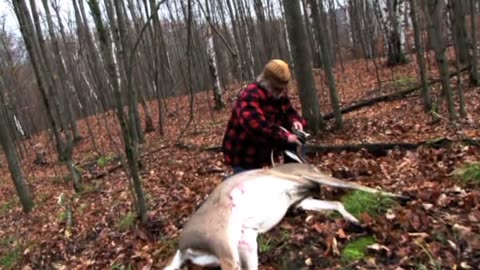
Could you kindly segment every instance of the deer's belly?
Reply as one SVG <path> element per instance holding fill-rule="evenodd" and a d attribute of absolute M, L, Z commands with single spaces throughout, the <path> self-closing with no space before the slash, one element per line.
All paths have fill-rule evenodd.
<path fill-rule="evenodd" d="M 287 181 L 271 181 L 268 178 L 253 182 L 244 183 L 234 188 L 230 194 L 232 201 L 232 215 L 235 221 L 240 223 L 243 228 L 253 229 L 261 233 L 268 231 L 282 220 L 286 212 L 290 206 L 296 199 L 289 195 L 291 190 L 295 188 L 295 184 Z"/>
<path fill-rule="evenodd" d="M 269 230 L 276 225 L 282 220 L 286 213 L 290 204 L 289 205 L 288 199 L 281 196 L 280 195 L 277 199 L 275 204 L 268 203 L 266 204 L 254 205 L 246 211 L 243 217 L 243 226 L 247 228 L 252 228 L 257 230 L 261 233 L 265 232 Z"/>

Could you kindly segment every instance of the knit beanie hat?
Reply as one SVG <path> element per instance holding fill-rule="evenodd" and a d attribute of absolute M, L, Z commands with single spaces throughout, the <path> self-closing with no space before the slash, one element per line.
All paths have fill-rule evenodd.
<path fill-rule="evenodd" d="M 280 84 L 285 84 L 289 82 L 291 78 L 291 73 L 287 63 L 285 61 L 278 59 L 273 59 L 268 62 L 265 66 L 263 72 L 263 77 L 268 80 L 272 79 L 276 82 Z"/>

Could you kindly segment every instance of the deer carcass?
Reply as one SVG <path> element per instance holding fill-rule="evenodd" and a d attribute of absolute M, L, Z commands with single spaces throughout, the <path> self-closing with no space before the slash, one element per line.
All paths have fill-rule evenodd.
<path fill-rule="evenodd" d="M 395 197 L 403 197 L 392 193 L 384 192 L 357 184 L 340 180 L 325 174 L 310 164 L 288 163 L 268 169 L 256 169 L 233 175 L 215 188 L 205 201 L 184 226 L 180 236 L 178 248 L 173 258 L 163 270 L 170 270 L 179 269 L 187 260 L 199 266 L 220 266 L 222 270 L 258 269 L 257 236 L 270 230 L 282 220 L 288 209 L 292 207 L 318 211 L 327 210 L 336 210 L 349 222 L 358 223 L 357 219 L 346 210 L 341 202 L 318 200 L 311 197 L 320 184 L 343 188 L 354 189 Z"/>

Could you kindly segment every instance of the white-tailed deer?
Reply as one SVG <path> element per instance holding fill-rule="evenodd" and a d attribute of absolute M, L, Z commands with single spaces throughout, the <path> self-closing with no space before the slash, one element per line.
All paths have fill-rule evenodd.
<path fill-rule="evenodd" d="M 346 210 L 341 202 L 318 200 L 311 197 L 319 185 L 326 185 L 342 188 L 353 189 L 395 197 L 403 196 L 381 191 L 354 183 L 340 180 L 323 173 L 311 165 L 298 163 L 287 163 L 273 168 L 252 170 L 237 174 L 232 176 L 217 186 L 202 205 L 191 217 L 184 227 L 181 233 L 177 250 L 173 258 L 163 270 L 172 270 L 179 269 L 187 260 L 199 266 L 220 266 L 222 270 L 258 269 L 257 238 L 258 234 L 267 232 L 280 222 L 291 207 L 317 211 L 328 210 L 336 210 L 349 222 L 358 223 L 357 219 Z"/>

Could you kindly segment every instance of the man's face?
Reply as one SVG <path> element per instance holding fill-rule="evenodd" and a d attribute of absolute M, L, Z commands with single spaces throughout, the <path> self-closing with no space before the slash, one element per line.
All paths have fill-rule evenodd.
<path fill-rule="evenodd" d="M 282 96 L 286 96 L 288 91 L 288 83 L 283 83 L 271 82 L 271 88 L 273 97 L 277 99 L 281 98 Z"/>

